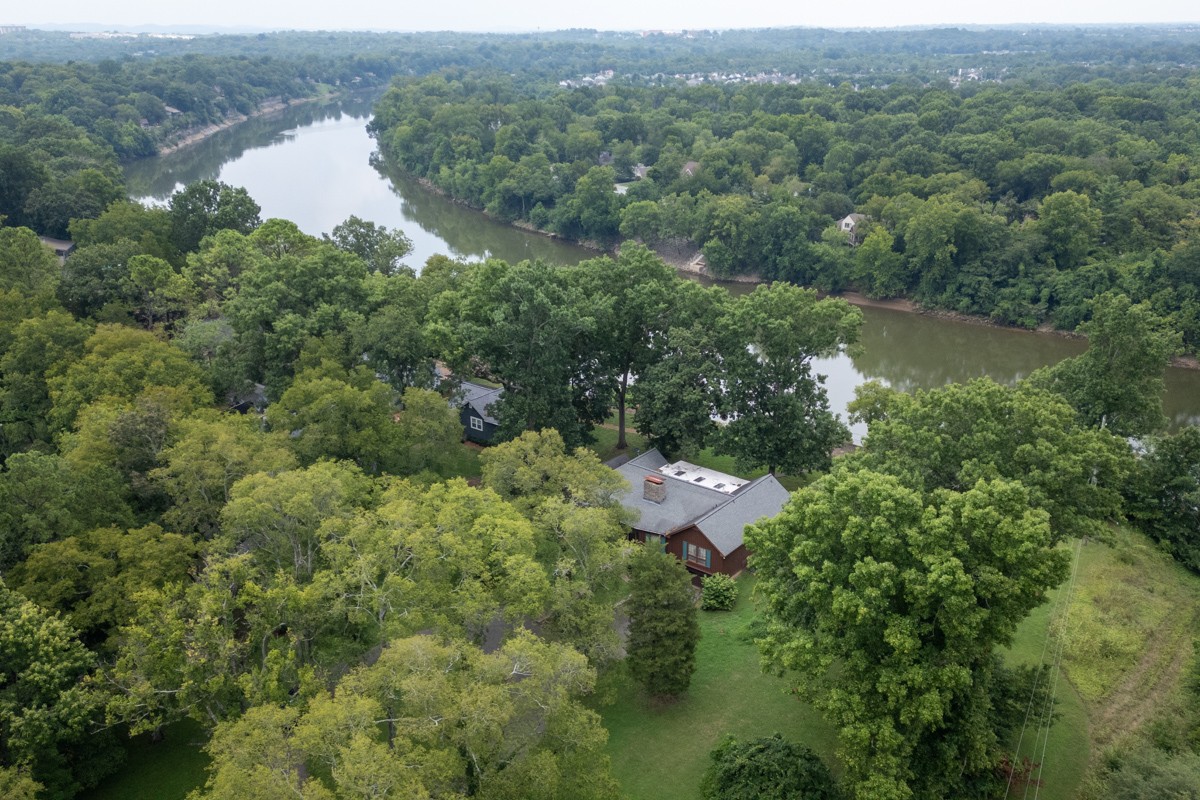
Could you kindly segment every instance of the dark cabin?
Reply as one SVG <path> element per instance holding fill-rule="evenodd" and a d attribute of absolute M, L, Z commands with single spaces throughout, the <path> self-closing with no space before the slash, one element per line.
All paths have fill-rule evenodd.
<path fill-rule="evenodd" d="M 488 387 L 465 380 L 461 385 L 457 396 L 461 398 L 460 405 L 460 418 L 464 431 L 464 441 L 471 441 L 480 444 L 490 444 L 498 427 L 498 421 L 490 412 L 491 407 L 502 395 L 504 389 Z"/>
<path fill-rule="evenodd" d="M 748 554 L 743 537 L 744 527 L 760 519 L 776 516 L 791 496 L 773 476 L 767 475 L 754 480 L 746 480 L 680 461 L 671 464 L 655 448 L 616 468 L 631 486 L 622 499 L 623 506 L 639 514 L 639 520 L 634 523 L 630 538 L 657 544 L 665 551 L 674 554 L 695 575 L 723 573 L 733 577 L 745 569 Z"/>

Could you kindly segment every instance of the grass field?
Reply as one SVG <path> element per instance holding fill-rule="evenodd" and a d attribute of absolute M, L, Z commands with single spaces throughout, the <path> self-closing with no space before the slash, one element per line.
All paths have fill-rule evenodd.
<path fill-rule="evenodd" d="M 1031 763 L 1042 765 L 1037 774 L 1042 782 L 1037 794 L 1049 800 L 1068 800 L 1074 797 L 1087 769 L 1090 751 L 1087 713 L 1082 699 L 1065 673 L 1060 671 L 1054 687 L 1056 719 L 1047 732 L 1042 724 L 1043 716 L 1039 708 L 1027 707 L 1030 721 L 1015 741 L 1009 743 L 1018 762 L 1027 757 Z M 1034 611 L 1018 628 L 1012 647 L 1005 652 L 1006 661 L 1013 665 L 1034 665 L 1053 662 L 1058 640 L 1051 635 L 1051 625 L 1062 620 L 1069 587 L 1065 584 L 1052 592 L 1048 602 Z M 1085 548 L 1081 551 L 1080 575 L 1088 576 L 1084 563 L 1092 554 L 1093 550 Z"/>
<path fill-rule="evenodd" d="M 657 704 L 647 700 L 620 667 L 607 676 L 599 694 L 610 694 L 613 702 L 598 709 L 610 734 L 609 749 L 615 776 L 629 800 L 695 800 L 710 751 L 728 733 L 743 739 L 781 733 L 788 739 L 810 746 L 833 768 L 834 733 L 815 710 L 788 694 L 788 681 L 761 673 L 756 646 L 743 633 L 753 614 L 749 596 L 754 579 L 744 575 L 738 582 L 741 590 L 737 607 L 733 612 L 699 612 L 702 635 L 697 652 L 697 668 L 686 695 L 671 704 Z"/>
<path fill-rule="evenodd" d="M 116 773 L 93 790 L 79 794 L 79 800 L 184 800 L 188 793 L 203 784 L 209 759 L 201 748 L 206 739 L 205 733 L 199 725 L 189 719 L 169 726 L 162 741 L 152 742 L 148 734 L 130 739 L 127 746 L 127 759 Z"/>

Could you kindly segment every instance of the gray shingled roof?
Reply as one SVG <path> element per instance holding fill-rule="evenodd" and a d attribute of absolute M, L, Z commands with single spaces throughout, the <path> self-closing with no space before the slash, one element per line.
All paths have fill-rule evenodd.
<path fill-rule="evenodd" d="M 749 483 L 731 494 L 685 482 L 659 472 L 659 468 L 669 463 L 655 448 L 615 469 L 631 484 L 622 499 L 623 507 L 640 513 L 640 520 L 634 525 L 638 530 L 662 535 L 695 524 L 725 557 L 742 544 L 744 526 L 760 519 L 777 515 L 789 498 L 789 494 L 773 476 L 767 475 Z M 660 504 L 643 498 L 643 481 L 648 474 L 664 478 L 667 498 Z"/>
<path fill-rule="evenodd" d="M 503 388 L 491 388 L 467 381 L 463 381 L 459 391 L 463 398 L 463 403 L 467 404 L 488 423 L 498 424 L 498 420 L 488 412 L 489 407 L 497 401 L 503 392 Z"/>
<path fill-rule="evenodd" d="M 791 495 L 773 476 L 768 474 L 740 488 L 726 504 L 716 509 L 695 523 L 715 547 L 725 556 L 742 544 L 744 527 L 764 517 L 773 517 L 779 513 Z"/>

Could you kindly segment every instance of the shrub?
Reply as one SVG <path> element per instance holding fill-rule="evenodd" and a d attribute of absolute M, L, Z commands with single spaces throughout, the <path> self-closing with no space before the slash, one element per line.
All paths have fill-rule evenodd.
<path fill-rule="evenodd" d="M 811 750 L 783 739 L 779 733 L 775 735 L 742 743 L 730 736 L 710 753 L 712 761 L 702 779 L 701 794 L 702 800 L 835 800 L 838 796 L 837 787 L 826 766 Z"/>
<path fill-rule="evenodd" d="M 702 585 L 702 609 L 727 611 L 734 609 L 738 596 L 738 586 L 732 577 L 722 574 L 715 574 L 703 578 Z"/>

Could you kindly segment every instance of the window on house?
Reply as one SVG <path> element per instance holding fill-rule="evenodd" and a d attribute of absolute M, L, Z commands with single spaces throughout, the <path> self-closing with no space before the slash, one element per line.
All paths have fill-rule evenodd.
<path fill-rule="evenodd" d="M 481 418 L 472 416 L 470 419 L 470 426 L 472 430 L 480 431 L 484 431 L 484 422 Z"/>
<path fill-rule="evenodd" d="M 654 548 L 661 552 L 666 552 L 666 537 L 661 535 L 650 533 L 645 534 L 645 543 L 649 546 Z"/>
<path fill-rule="evenodd" d="M 707 568 L 711 567 L 711 550 L 691 543 L 686 543 L 686 560 L 691 563 L 703 566 Z"/>

